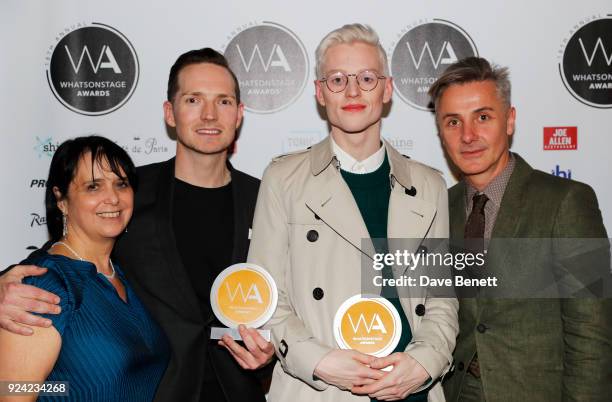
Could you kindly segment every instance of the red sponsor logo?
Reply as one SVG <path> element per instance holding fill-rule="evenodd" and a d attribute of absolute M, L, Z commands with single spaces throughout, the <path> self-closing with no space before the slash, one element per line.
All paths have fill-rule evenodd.
<path fill-rule="evenodd" d="M 544 127 L 543 136 L 543 150 L 577 150 L 577 127 Z"/>

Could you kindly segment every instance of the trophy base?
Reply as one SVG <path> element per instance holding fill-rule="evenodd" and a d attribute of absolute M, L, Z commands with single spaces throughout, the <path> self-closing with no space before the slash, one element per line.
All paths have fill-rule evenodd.
<path fill-rule="evenodd" d="M 237 328 L 215 327 L 211 327 L 211 332 L 210 339 L 221 339 L 224 334 L 230 335 L 233 339 L 237 341 L 242 339 L 240 334 Z M 258 329 L 257 331 L 265 340 L 269 342 L 271 337 L 270 330 L 262 329 Z"/>

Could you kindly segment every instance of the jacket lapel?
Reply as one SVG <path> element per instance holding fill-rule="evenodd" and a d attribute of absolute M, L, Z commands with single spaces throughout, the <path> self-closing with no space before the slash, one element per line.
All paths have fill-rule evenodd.
<path fill-rule="evenodd" d="M 369 233 L 350 190 L 339 173 L 335 168 L 330 166 L 316 178 L 321 182 L 317 192 L 308 196 L 306 200 L 306 207 L 316 215 L 328 226 L 341 237 L 357 249 L 368 256 L 371 260 L 373 257 L 374 249 L 369 237 Z"/>
<path fill-rule="evenodd" d="M 310 152 L 312 173 L 317 179 L 316 190 L 306 200 L 306 206 L 337 234 L 361 252 L 369 259 L 373 259 L 375 249 L 357 205 L 352 194 L 335 165 L 336 161 L 332 153 L 329 137 L 327 139 L 313 146 Z M 387 236 L 391 239 L 401 239 L 402 241 L 390 241 L 389 252 L 393 253 L 397 249 L 415 252 L 427 233 L 436 214 L 436 209 L 434 205 L 410 194 L 408 190 L 413 189 L 412 179 L 404 157 L 389 144 L 385 144 L 391 168 L 390 181 L 392 188 L 389 204 L 389 210 L 387 226 Z M 422 295 L 411 294 L 410 297 L 418 297 Z M 397 277 L 404 272 L 397 272 Z"/>
<path fill-rule="evenodd" d="M 519 155 L 514 154 L 515 160 L 515 166 L 503 196 L 492 234 L 492 238 L 510 238 L 515 237 L 521 223 L 521 215 L 516 212 L 521 210 L 525 195 L 525 187 L 533 170 Z"/>
<path fill-rule="evenodd" d="M 466 207 L 465 204 L 466 190 L 464 181 L 460 181 L 457 185 L 449 190 L 449 205 L 450 235 L 450 239 L 462 240 L 464 236 L 466 217 L 465 211 Z"/>
<path fill-rule="evenodd" d="M 232 264 L 243 263 L 248 252 L 249 242 L 249 233 L 251 229 L 251 223 L 249 217 L 249 211 L 252 206 L 247 205 L 249 199 L 240 193 L 240 189 L 244 187 L 240 185 L 241 178 L 239 174 L 234 173 L 235 169 L 228 161 L 228 167 L 232 175 L 232 189 L 234 224 Z"/>
<path fill-rule="evenodd" d="M 533 170 L 520 156 L 514 153 L 515 161 L 515 166 L 503 196 L 500 207 L 492 233 L 492 240 L 488 249 L 487 256 L 487 266 L 490 267 L 491 273 L 497 277 L 503 283 L 506 281 L 512 281 L 511 277 L 513 273 L 508 271 L 513 266 L 506 261 L 512 256 L 508 254 L 515 248 L 509 246 L 506 241 L 498 239 L 509 239 L 516 238 L 523 221 L 523 215 L 516 212 L 522 210 L 525 203 L 525 197 L 528 196 L 526 190 L 526 186 Z M 488 289 L 484 289 L 483 294 L 486 295 Z"/>
<path fill-rule="evenodd" d="M 390 176 L 391 185 L 392 189 L 389 202 L 389 210 L 387 228 L 387 233 L 389 238 L 413 239 L 423 239 L 427 234 L 436 213 L 436 208 L 432 203 L 424 200 L 417 196 L 419 189 L 415 187 L 417 181 L 412 179 L 410 170 L 406 164 L 406 157 L 398 153 L 390 144 L 385 141 L 385 144 L 391 169 Z M 410 195 L 412 189 L 417 193 Z"/>
<path fill-rule="evenodd" d="M 336 166 L 337 161 L 332 152 L 331 143 L 329 137 L 311 147 L 310 155 L 311 170 L 316 179 L 316 191 L 311 192 L 305 201 L 306 207 L 316 215 L 328 226 L 341 237 L 369 258 L 373 260 L 374 249 L 367 228 L 352 194 Z"/>
<path fill-rule="evenodd" d="M 449 190 L 449 194 L 450 246 L 450 250 L 458 252 L 462 251 L 464 246 L 463 243 L 466 219 L 466 183 L 462 180 Z M 465 327 L 466 323 L 470 323 L 475 321 L 479 315 L 479 311 L 482 307 L 482 303 L 478 303 L 478 298 L 472 296 L 465 298 L 459 298 L 460 308 L 459 320 L 460 322 L 460 327 Z M 454 274 L 463 274 L 458 271 L 453 270 Z"/>
<path fill-rule="evenodd" d="M 332 153 L 329 137 L 312 147 L 310 154 L 313 175 L 318 177 L 321 181 L 318 192 L 310 197 L 306 202 L 307 207 L 342 237 L 371 258 L 374 251 L 366 226 L 350 190 L 335 167 L 335 158 Z M 387 232 L 389 238 L 404 238 L 421 239 L 425 237 L 436 213 L 435 206 L 428 202 L 414 196 L 409 195 L 406 190 L 413 188 L 409 169 L 405 165 L 404 157 L 385 141 L 385 145 L 391 168 L 390 179 L 392 188 L 389 205 Z M 368 239 L 364 247 L 361 239 Z"/>
<path fill-rule="evenodd" d="M 181 313 L 190 316 L 193 320 L 198 322 L 202 321 L 202 316 L 199 301 L 186 271 L 182 263 L 176 244 L 172 221 L 174 185 L 174 159 L 171 159 L 164 168 L 160 170 L 160 174 L 158 180 L 158 187 L 156 209 L 157 235 L 166 261 L 165 268 L 170 271 L 170 276 L 174 279 L 178 289 L 176 294 L 181 302 Z"/>

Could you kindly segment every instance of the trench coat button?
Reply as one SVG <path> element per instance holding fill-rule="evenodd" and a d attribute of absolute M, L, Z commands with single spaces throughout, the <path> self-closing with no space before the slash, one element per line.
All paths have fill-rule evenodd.
<path fill-rule="evenodd" d="M 457 366 L 457 368 L 459 371 L 463 371 L 464 369 L 464 364 L 463 362 L 459 362 Z"/>
<path fill-rule="evenodd" d="M 320 300 L 322 299 L 324 295 L 324 291 L 319 287 L 317 287 L 313 289 L 313 298 L 316 300 Z"/>
<path fill-rule="evenodd" d="M 413 186 L 412 185 L 410 189 L 406 188 L 405 191 L 406 194 L 410 196 L 416 196 L 417 192 L 416 188 Z"/>
<path fill-rule="evenodd" d="M 288 346 L 285 340 L 281 340 L 279 347 L 279 352 L 283 358 L 286 357 L 286 356 L 288 352 Z"/>
<path fill-rule="evenodd" d="M 317 241 L 319 236 L 318 232 L 315 230 L 308 230 L 306 238 L 307 236 L 308 241 L 313 242 Z"/>
<path fill-rule="evenodd" d="M 316 214 L 314 214 L 314 218 L 317 220 L 321 220 L 321 218 Z"/>
<path fill-rule="evenodd" d="M 476 328 L 478 332 L 483 333 L 485 333 L 487 329 L 487 328 L 484 324 L 480 323 L 481 324 L 478 324 Z"/>
<path fill-rule="evenodd" d="M 422 304 L 418 304 L 415 309 L 415 312 L 417 316 L 424 316 L 425 314 L 425 306 Z"/>

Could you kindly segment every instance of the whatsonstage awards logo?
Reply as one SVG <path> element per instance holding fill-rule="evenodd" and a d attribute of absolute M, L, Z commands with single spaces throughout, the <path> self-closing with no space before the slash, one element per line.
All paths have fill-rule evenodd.
<path fill-rule="evenodd" d="M 251 112 L 260 113 L 271 113 L 276 112 L 292 104 L 302 93 L 307 81 L 309 73 L 309 62 L 305 48 L 300 39 L 290 30 L 282 25 L 270 22 L 246 24 L 233 32 L 228 36 L 228 42 L 224 49 L 224 54 L 238 79 L 241 90 L 241 97 L 246 109 Z"/>
<path fill-rule="evenodd" d="M 440 19 L 434 19 L 430 21 L 422 20 L 411 26 L 404 28 L 397 36 L 397 40 L 392 43 L 388 52 L 391 56 L 390 70 L 396 90 L 400 98 L 405 102 L 419 110 L 429 111 L 430 98 L 427 92 L 431 86 L 448 66 L 463 58 L 471 56 L 478 56 L 478 52 L 475 44 L 469 34 L 462 28 L 452 22 Z"/>
<path fill-rule="evenodd" d="M 53 94 L 60 103 L 72 111 L 83 115 L 96 116 L 108 114 L 123 106 L 133 94 L 139 80 L 139 62 L 135 49 L 125 36 L 113 27 L 99 23 L 78 23 L 57 34 L 55 47 L 50 45 L 46 59 L 46 73 L 48 83 Z"/>
<path fill-rule="evenodd" d="M 569 93 L 580 102 L 586 105 L 597 108 L 612 108 L 612 15 L 603 16 L 595 15 L 583 20 L 576 24 L 570 32 L 570 38 L 565 38 L 559 51 L 559 70 L 562 81 Z"/>

